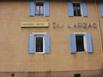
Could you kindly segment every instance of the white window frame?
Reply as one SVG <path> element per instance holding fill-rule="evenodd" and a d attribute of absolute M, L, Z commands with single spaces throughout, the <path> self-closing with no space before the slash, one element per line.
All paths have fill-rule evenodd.
<path fill-rule="evenodd" d="M 38 37 L 43 37 L 43 52 L 37 52 L 35 51 L 35 53 L 40 54 L 44 54 L 45 52 L 45 40 L 46 42 L 45 38 L 46 32 L 41 32 L 39 33 L 33 33 L 35 37 L 35 38 Z M 35 48 L 36 50 L 36 39 L 35 40 Z"/>
<path fill-rule="evenodd" d="M 87 41 L 85 35 L 88 33 L 84 32 L 76 32 L 73 34 L 78 35 L 83 35 L 84 45 L 84 52 L 87 52 Z"/>

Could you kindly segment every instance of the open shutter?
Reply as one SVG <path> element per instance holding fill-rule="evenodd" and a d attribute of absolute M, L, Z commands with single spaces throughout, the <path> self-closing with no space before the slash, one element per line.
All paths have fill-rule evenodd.
<path fill-rule="evenodd" d="M 49 16 L 50 14 L 50 1 L 49 0 L 45 0 L 44 7 L 44 16 Z"/>
<path fill-rule="evenodd" d="M 31 33 L 29 36 L 29 53 L 35 53 L 35 38 L 34 34 Z"/>
<path fill-rule="evenodd" d="M 72 0 L 68 0 L 68 16 L 74 16 L 73 9 L 73 1 Z"/>
<path fill-rule="evenodd" d="M 75 54 L 76 52 L 76 39 L 75 34 L 71 34 L 70 37 L 70 45 L 71 53 Z"/>
<path fill-rule="evenodd" d="M 45 36 L 45 53 L 50 53 L 50 34 L 48 32 Z"/>
<path fill-rule="evenodd" d="M 103 17 L 103 1 L 102 0 L 99 2 L 100 12 L 101 17 Z"/>
<path fill-rule="evenodd" d="M 30 0 L 30 6 L 29 15 L 31 16 L 35 16 L 35 0 Z"/>
<path fill-rule="evenodd" d="M 82 10 L 82 15 L 84 16 L 88 16 L 87 11 L 87 9 L 86 0 L 82 0 L 81 6 Z"/>
<path fill-rule="evenodd" d="M 93 49 L 92 38 L 90 34 L 86 34 L 85 36 L 86 40 L 86 43 L 87 47 L 86 45 L 87 49 L 87 52 L 92 53 L 93 51 Z"/>

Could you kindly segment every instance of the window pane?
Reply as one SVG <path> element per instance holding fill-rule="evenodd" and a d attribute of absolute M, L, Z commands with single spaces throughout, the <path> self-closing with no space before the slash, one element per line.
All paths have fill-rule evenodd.
<path fill-rule="evenodd" d="M 76 35 L 76 43 L 77 51 L 84 51 L 84 40 L 83 35 Z"/>
<path fill-rule="evenodd" d="M 36 5 L 36 16 L 43 16 L 44 12 L 44 6 L 43 8 L 44 4 L 43 2 L 37 2 Z"/>
<path fill-rule="evenodd" d="M 41 6 L 40 9 L 40 15 L 43 16 L 44 10 L 43 6 Z"/>
<path fill-rule="evenodd" d="M 73 3 L 74 12 L 74 16 L 81 16 L 81 14 L 80 3 Z"/>
<path fill-rule="evenodd" d="M 81 75 L 79 74 L 74 74 L 74 77 L 81 77 Z"/>
<path fill-rule="evenodd" d="M 78 16 L 81 16 L 81 12 L 79 8 L 78 10 L 77 13 L 78 11 Z"/>
<path fill-rule="evenodd" d="M 39 6 L 36 6 L 36 15 L 39 15 Z"/>
<path fill-rule="evenodd" d="M 43 37 L 36 37 L 36 52 L 43 52 Z"/>

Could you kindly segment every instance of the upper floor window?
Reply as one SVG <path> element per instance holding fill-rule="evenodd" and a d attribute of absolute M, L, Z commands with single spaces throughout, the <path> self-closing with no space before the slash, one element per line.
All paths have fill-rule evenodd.
<path fill-rule="evenodd" d="M 88 0 L 82 0 L 79 2 L 75 2 L 72 0 L 68 0 L 68 16 L 82 16 L 87 17 L 88 15 L 87 5 L 86 2 Z"/>
<path fill-rule="evenodd" d="M 103 16 L 103 1 L 101 0 L 99 2 L 100 14 L 102 18 Z"/>
<path fill-rule="evenodd" d="M 50 0 L 30 0 L 30 4 L 29 15 L 32 16 L 50 16 Z"/>
<path fill-rule="evenodd" d="M 44 2 L 42 1 L 40 2 L 36 2 L 35 15 L 38 16 L 43 16 L 44 14 Z"/>
<path fill-rule="evenodd" d="M 80 3 L 73 3 L 74 15 L 75 16 L 81 16 L 81 12 Z"/>

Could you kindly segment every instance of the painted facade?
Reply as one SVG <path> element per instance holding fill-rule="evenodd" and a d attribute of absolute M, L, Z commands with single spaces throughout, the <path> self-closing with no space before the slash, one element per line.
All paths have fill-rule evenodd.
<path fill-rule="evenodd" d="M 74 74 L 81 74 L 81 77 L 103 77 L 102 75 L 103 65 L 103 28 L 103 19 L 100 14 L 100 12 L 99 3 L 95 1 L 93 3 L 89 0 L 86 1 L 87 9 L 87 16 L 68 16 L 68 1 L 66 0 L 51 0 L 50 3 L 50 15 L 48 16 L 29 16 L 30 8 L 30 2 L 27 0 L 28 1 L 22 0 L 23 1 L 19 0 L 20 1 L 0 1 L 0 26 L 1 24 L 0 33 L 0 76 L 3 77 L 74 77 Z M 43 33 L 41 32 L 45 32 L 50 34 L 50 53 L 46 54 L 40 53 L 30 54 L 28 48 L 29 35 L 32 33 Z M 92 37 L 93 48 L 93 52 L 92 53 L 84 52 L 79 52 L 75 54 L 71 54 L 70 41 L 70 35 L 73 33 L 89 33 Z M 33 28 L 28 27 L 24 28 L 22 26 L 24 22 L 34 22 L 34 24 L 36 24 L 40 22 L 44 22 L 48 23 L 46 27 L 31 27 Z M 79 1 L 75 0 L 77 1 L 75 2 L 81 2 Z"/>

